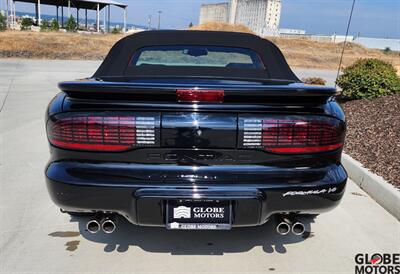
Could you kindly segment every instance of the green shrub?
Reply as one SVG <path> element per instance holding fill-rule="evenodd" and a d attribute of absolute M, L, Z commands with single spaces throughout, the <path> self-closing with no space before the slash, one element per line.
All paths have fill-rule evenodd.
<path fill-rule="evenodd" d="M 51 21 L 50 28 L 52 31 L 58 31 L 60 28 L 60 26 L 57 20 L 54 19 Z"/>
<path fill-rule="evenodd" d="M 42 20 L 41 23 L 40 27 L 40 31 L 49 31 L 50 29 L 50 25 L 49 21 L 45 20 Z"/>
<path fill-rule="evenodd" d="M 120 32 L 120 30 L 118 28 L 114 27 L 111 32 L 113 34 L 119 34 Z"/>
<path fill-rule="evenodd" d="M 337 80 L 337 85 L 342 88 L 341 97 L 344 99 L 349 100 L 367 98 L 369 99 L 400 92 L 400 78 L 397 76 L 395 68 L 389 63 L 376 59 L 361 59 L 344 69 L 344 73 Z"/>
<path fill-rule="evenodd" d="M 389 47 L 384 47 L 386 48 L 382 51 L 387 54 L 392 52 L 391 48 Z"/>
<path fill-rule="evenodd" d="M 21 24 L 21 30 L 27 30 L 31 29 L 31 27 L 34 23 L 32 19 L 27 17 L 26 17 L 22 19 Z"/>
<path fill-rule="evenodd" d="M 7 27 L 6 16 L 1 13 L 0 14 L 0 31 L 5 31 Z"/>
<path fill-rule="evenodd" d="M 71 15 L 68 19 L 66 23 L 65 28 L 68 32 L 75 32 L 77 29 L 77 24 L 73 16 Z"/>
<path fill-rule="evenodd" d="M 314 85 L 326 85 L 326 80 L 323 79 L 318 77 L 309 77 L 307 78 L 303 78 L 302 81 L 307 84 Z"/>

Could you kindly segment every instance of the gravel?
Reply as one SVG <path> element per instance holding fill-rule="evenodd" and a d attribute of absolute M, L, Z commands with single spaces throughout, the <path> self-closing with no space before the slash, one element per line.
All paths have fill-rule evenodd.
<path fill-rule="evenodd" d="M 400 188 L 400 94 L 395 95 L 387 96 L 371 100 L 365 100 L 367 99 L 346 102 L 341 105 L 346 113 L 347 125 L 347 131 L 345 148 L 345 152 L 360 162 L 366 167 L 382 177 L 394 185 Z"/>

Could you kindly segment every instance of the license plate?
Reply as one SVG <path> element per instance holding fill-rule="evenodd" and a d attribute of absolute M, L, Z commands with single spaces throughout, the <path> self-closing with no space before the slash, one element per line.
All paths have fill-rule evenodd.
<path fill-rule="evenodd" d="M 177 201 L 173 200 L 174 201 L 167 201 L 166 208 L 166 225 L 167 229 L 199 230 L 226 230 L 231 229 L 232 217 L 232 207 L 230 201 L 205 201 L 181 200 Z"/>

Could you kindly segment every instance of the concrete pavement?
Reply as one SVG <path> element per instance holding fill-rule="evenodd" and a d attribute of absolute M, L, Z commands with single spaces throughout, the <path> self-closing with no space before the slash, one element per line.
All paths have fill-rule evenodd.
<path fill-rule="evenodd" d="M 0 60 L 0 103 L 3 107 L 0 118 L 0 273 L 7 273 L 186 273 L 354 273 L 354 256 L 358 253 L 391 253 L 400 251 L 400 223 L 352 182 L 348 183 L 347 192 L 340 206 L 331 212 L 305 220 L 309 234 L 304 237 L 277 235 L 272 222 L 260 227 L 211 232 L 167 231 L 162 228 L 150 228 L 134 227 L 122 219 L 116 232 L 112 235 L 90 234 L 85 231 L 86 218 L 73 218 L 61 213 L 48 197 L 44 182 L 44 167 L 48 158 L 48 151 L 44 123 L 44 112 L 49 101 L 57 92 L 57 82 L 90 76 L 100 63 L 91 61 L 46 61 Z M 299 75 L 311 72 L 299 70 Z M 330 72 L 329 77 L 334 77 L 336 73 Z"/>

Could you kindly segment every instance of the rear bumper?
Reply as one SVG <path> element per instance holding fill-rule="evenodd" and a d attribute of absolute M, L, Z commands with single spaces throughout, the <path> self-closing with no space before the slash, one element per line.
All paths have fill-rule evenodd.
<path fill-rule="evenodd" d="M 165 226 L 165 205 L 167 200 L 182 199 L 215 200 L 229 200 L 233 202 L 233 226 L 251 226 L 265 223 L 271 215 L 278 213 L 317 214 L 330 210 L 338 205 L 344 193 L 347 175 L 342 165 L 334 165 L 320 169 L 304 169 L 270 168 L 250 166 L 219 166 L 194 168 L 190 167 L 185 167 L 154 166 L 153 177 L 149 171 L 150 165 L 141 165 L 106 163 L 101 164 L 72 162 L 51 162 L 46 169 L 47 188 L 52 199 L 59 207 L 68 211 L 81 212 L 88 212 L 101 211 L 117 213 L 124 216 L 133 224 L 149 226 Z M 230 183 L 222 179 L 225 173 L 230 179 Z M 168 170 L 168 176 L 163 176 L 163 169 Z M 171 180 L 171 172 L 174 172 L 176 180 Z M 208 180 L 204 174 L 210 174 Z M 244 172 L 240 177 L 237 172 Z M 188 174 L 188 168 L 192 174 Z"/>

